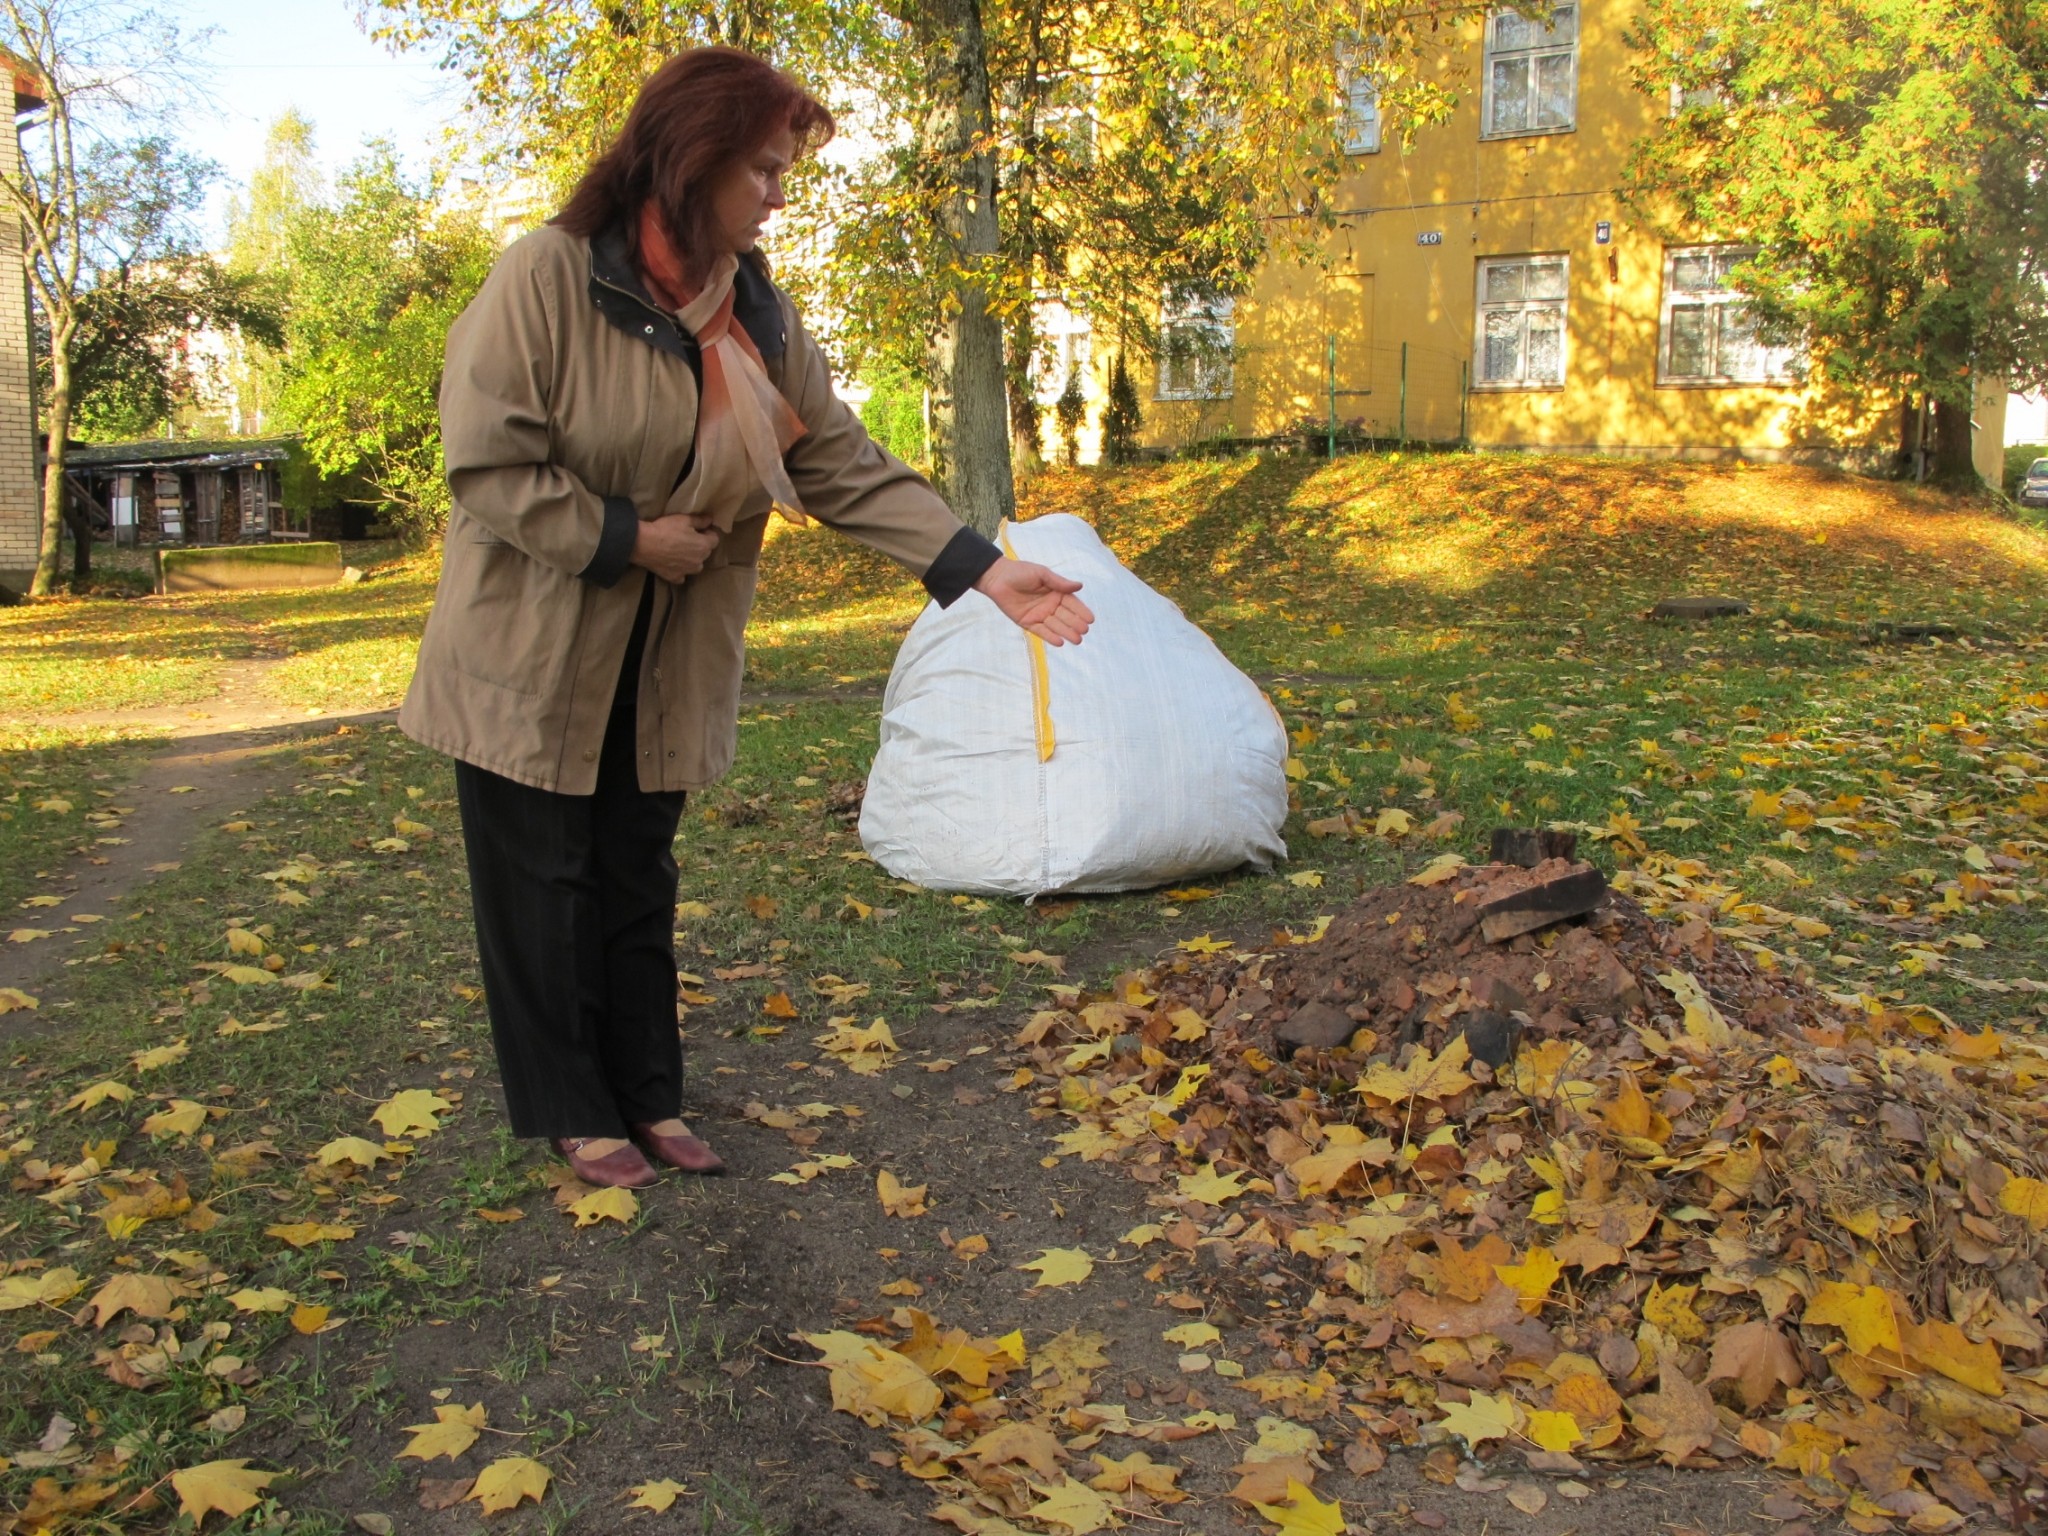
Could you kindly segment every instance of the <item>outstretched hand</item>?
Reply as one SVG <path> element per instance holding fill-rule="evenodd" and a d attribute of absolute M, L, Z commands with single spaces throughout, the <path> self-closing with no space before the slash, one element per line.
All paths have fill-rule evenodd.
<path fill-rule="evenodd" d="M 1049 645 L 1078 644 L 1094 621 L 1093 612 L 1076 596 L 1082 585 L 1042 565 L 1004 557 L 997 560 L 975 584 L 974 589 L 989 597 L 1008 618 Z"/>

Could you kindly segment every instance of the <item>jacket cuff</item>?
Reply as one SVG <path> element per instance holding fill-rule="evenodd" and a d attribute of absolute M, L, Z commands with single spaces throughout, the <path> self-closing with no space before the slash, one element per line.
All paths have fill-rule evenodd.
<path fill-rule="evenodd" d="M 925 572 L 923 584 L 929 595 L 943 609 L 949 607 L 970 589 L 996 561 L 1003 558 L 1001 550 L 985 537 L 963 525 Z"/>
<path fill-rule="evenodd" d="M 631 499 L 619 496 L 603 497 L 603 524 L 596 550 L 589 562 L 578 574 L 580 579 L 602 588 L 610 588 L 616 584 L 628 568 L 637 539 L 640 521 Z"/>

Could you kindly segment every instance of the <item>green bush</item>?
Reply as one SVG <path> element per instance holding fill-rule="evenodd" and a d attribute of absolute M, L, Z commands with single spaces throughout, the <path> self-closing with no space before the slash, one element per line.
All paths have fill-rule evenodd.
<path fill-rule="evenodd" d="M 929 455 L 924 414 L 924 390 L 922 382 L 898 363 L 882 363 L 867 371 L 863 378 L 872 392 L 860 409 L 860 416 L 870 436 L 888 452 L 921 471 L 927 471 Z"/>

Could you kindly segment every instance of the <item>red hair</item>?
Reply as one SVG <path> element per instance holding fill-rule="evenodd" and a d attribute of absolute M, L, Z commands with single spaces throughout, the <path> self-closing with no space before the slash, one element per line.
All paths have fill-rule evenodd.
<path fill-rule="evenodd" d="M 707 276 L 713 261 L 710 190 L 724 173 L 757 151 L 778 130 L 786 126 L 795 137 L 798 155 L 830 138 L 836 128 L 829 110 L 791 77 L 754 53 L 717 45 L 687 50 L 668 61 L 644 83 L 617 138 L 590 166 L 553 222 L 587 239 L 622 224 L 631 250 L 638 256 L 638 212 L 651 200 L 693 283 Z"/>

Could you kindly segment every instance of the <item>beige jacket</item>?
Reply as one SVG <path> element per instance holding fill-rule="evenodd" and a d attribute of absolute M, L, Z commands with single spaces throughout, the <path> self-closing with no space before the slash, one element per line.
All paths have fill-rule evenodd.
<path fill-rule="evenodd" d="M 416 741 L 529 786 L 577 795 L 593 792 L 601 744 L 643 587 L 654 584 L 650 627 L 637 685 L 638 781 L 644 790 L 695 790 L 724 774 L 735 757 L 744 636 L 768 512 L 766 493 L 718 518 L 730 527 L 703 571 L 675 587 L 628 563 L 639 519 L 660 516 L 689 464 L 698 400 L 696 341 L 646 295 L 617 232 L 586 241 L 549 225 L 510 246 L 449 334 L 439 402 L 453 510 L 446 534 L 443 571 L 399 724 Z M 758 262 L 743 261 L 734 304 L 771 377 L 807 427 L 784 459 L 806 511 L 908 567 L 943 604 L 964 593 L 998 555 L 993 546 L 964 527 L 921 477 L 870 441 L 858 419 L 833 393 L 824 356 Z"/>

